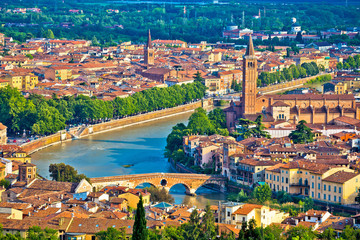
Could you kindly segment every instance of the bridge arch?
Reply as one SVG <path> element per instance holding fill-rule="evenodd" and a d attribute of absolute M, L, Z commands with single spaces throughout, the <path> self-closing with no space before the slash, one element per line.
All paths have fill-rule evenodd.
<path fill-rule="evenodd" d="M 187 184 L 183 183 L 177 183 L 175 184 L 171 185 L 173 186 L 169 186 L 169 193 L 173 188 L 173 187 L 178 186 L 181 185 L 179 186 L 184 186 L 185 190 L 186 193 L 190 192 L 190 188 L 191 189 Z"/>
<path fill-rule="evenodd" d="M 140 188 L 142 187 L 138 187 L 142 185 L 147 185 L 147 184 L 153 187 L 158 187 L 152 183 L 148 181 L 143 181 L 145 182 L 137 183 L 136 182 L 136 186 L 133 187 L 136 188 Z M 143 186 L 146 187 L 148 186 Z"/>

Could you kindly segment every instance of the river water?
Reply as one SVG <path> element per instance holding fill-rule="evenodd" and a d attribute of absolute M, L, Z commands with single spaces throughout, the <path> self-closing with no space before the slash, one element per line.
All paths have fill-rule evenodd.
<path fill-rule="evenodd" d="M 171 128 L 178 123 L 186 123 L 191 113 L 185 113 L 180 115 L 120 129 L 98 134 L 49 147 L 32 154 L 32 162 L 37 165 L 38 172 L 42 176 L 49 178 L 48 166 L 52 163 L 63 163 L 68 164 L 77 169 L 79 173 L 83 173 L 89 177 L 96 177 L 158 172 L 173 172 L 169 163 L 163 156 L 167 135 L 171 132 Z M 185 188 L 181 185 L 175 185 L 170 191 L 174 197 L 176 204 L 186 204 L 192 206 L 204 207 L 208 201 L 212 204 L 216 204 L 220 200 L 224 200 L 226 196 L 221 193 L 215 192 L 206 188 L 200 188 L 197 192 L 197 196 L 193 197 L 185 195 Z M 123 165 L 133 165 L 128 168 Z"/>

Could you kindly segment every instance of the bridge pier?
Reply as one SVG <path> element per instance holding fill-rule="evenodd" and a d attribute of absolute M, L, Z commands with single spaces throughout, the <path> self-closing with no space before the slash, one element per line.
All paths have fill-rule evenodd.
<path fill-rule="evenodd" d="M 196 190 L 197 189 L 186 189 L 186 194 L 192 196 L 196 196 L 196 192 L 195 194 Z"/>

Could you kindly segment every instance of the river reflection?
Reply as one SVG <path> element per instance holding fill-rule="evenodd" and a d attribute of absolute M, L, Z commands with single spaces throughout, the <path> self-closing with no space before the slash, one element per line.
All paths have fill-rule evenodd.
<path fill-rule="evenodd" d="M 32 155 L 32 162 L 37 165 L 38 172 L 42 176 L 49 178 L 48 168 L 51 163 L 63 163 L 68 164 L 76 168 L 79 173 L 83 173 L 89 177 L 96 177 L 155 172 L 172 172 L 170 165 L 163 155 L 166 142 L 167 135 L 171 132 L 171 128 L 178 123 L 187 123 L 187 120 L 191 113 L 185 113 L 176 116 L 112 131 L 94 135 L 84 138 L 49 147 L 33 154 Z M 209 192 L 210 190 L 199 189 L 196 197 L 191 197 L 184 194 L 185 190 L 181 190 L 182 185 L 174 186 L 171 190 L 177 204 L 184 203 L 188 203 L 189 205 L 204 206 L 208 200 L 213 203 L 224 198 L 224 194 L 213 192 Z"/>

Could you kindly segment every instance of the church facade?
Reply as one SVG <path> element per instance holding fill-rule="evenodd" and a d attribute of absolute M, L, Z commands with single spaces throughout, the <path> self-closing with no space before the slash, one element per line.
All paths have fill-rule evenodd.
<path fill-rule="evenodd" d="M 243 60 L 243 85 L 242 94 L 240 102 L 231 102 L 229 107 L 224 110 L 226 114 L 227 126 L 230 131 L 235 129 L 236 122 L 239 118 L 243 118 L 251 120 L 255 120 L 258 115 L 263 115 L 263 122 L 268 126 L 279 121 L 285 121 L 290 123 L 297 124 L 299 120 L 304 120 L 308 123 L 315 124 L 331 124 L 334 119 L 338 117 L 345 116 L 358 119 L 360 118 L 360 108 L 352 94 L 300 94 L 270 95 L 258 95 L 257 90 L 256 81 L 258 76 L 257 67 L 257 61 L 251 36 L 250 38 L 246 53 Z"/>

